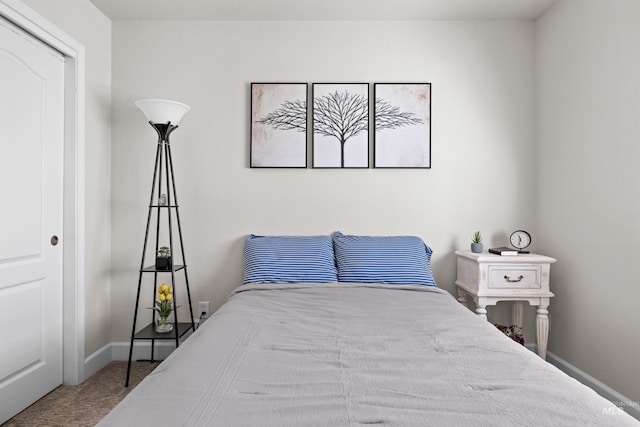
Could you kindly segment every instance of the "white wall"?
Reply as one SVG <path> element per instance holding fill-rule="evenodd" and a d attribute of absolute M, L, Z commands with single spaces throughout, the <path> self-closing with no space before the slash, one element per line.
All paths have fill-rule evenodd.
<path fill-rule="evenodd" d="M 111 211 L 110 206 L 111 166 L 111 21 L 86 0 L 22 0 L 26 4 L 84 46 L 86 55 L 85 154 L 85 247 L 85 355 L 89 356 L 110 341 L 111 305 L 111 243 Z"/>
<path fill-rule="evenodd" d="M 638 51 L 640 44 L 640 3 L 636 0 L 562 0 L 539 20 L 536 27 L 536 123 L 537 229 L 540 236 L 540 249 L 559 259 L 552 269 L 553 290 L 556 295 L 551 306 L 550 350 L 554 353 L 636 402 L 640 401 L 640 371 L 636 368 L 640 355 L 640 314 L 637 309 L 640 292 L 637 255 L 640 251 L 640 212 L 638 160 L 640 155 L 640 58 Z"/>
<path fill-rule="evenodd" d="M 113 122 L 112 169 L 113 341 L 129 340 L 155 150 L 156 134 L 133 103 L 140 98 L 165 98 L 185 102 L 193 107 L 171 137 L 193 301 L 209 300 L 215 310 L 243 278 L 243 238 L 248 234 L 327 234 L 337 231 L 364 234 L 409 234 L 421 236 L 434 250 L 433 267 L 439 286 L 452 291 L 455 278 L 455 249 L 468 249 L 473 231 L 482 230 L 486 245 L 506 245 L 508 233 L 519 228 L 532 229 L 534 223 L 533 72 L 533 23 L 519 22 L 169 22 L 113 22 Z M 432 170 L 322 170 L 248 169 L 250 97 L 250 82 L 432 82 Z M 152 298 L 149 281 L 139 314 L 148 320 Z"/>

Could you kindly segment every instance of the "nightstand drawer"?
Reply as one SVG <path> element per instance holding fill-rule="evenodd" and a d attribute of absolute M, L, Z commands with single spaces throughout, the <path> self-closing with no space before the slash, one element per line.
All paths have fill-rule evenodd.
<path fill-rule="evenodd" d="M 488 289 L 541 289 L 541 270 L 540 266 L 520 266 L 516 268 L 504 266 L 489 266 L 489 272 Z"/>

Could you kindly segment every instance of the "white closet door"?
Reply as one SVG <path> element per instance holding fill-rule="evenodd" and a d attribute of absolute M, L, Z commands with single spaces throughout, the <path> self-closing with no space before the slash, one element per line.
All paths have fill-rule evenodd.
<path fill-rule="evenodd" d="M 0 18 L 0 423 L 5 421 L 62 383 L 62 331 L 63 191 L 64 57 L 57 52 L 6 21 Z"/>

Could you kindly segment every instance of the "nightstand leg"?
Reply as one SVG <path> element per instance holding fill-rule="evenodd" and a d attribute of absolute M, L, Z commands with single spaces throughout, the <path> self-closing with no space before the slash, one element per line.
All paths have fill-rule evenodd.
<path fill-rule="evenodd" d="M 458 301 L 464 306 L 468 308 L 467 301 L 467 296 L 465 291 L 459 288 L 457 290 L 458 297 Z"/>
<path fill-rule="evenodd" d="M 487 320 L 487 313 L 486 306 L 482 305 L 477 305 L 476 312 L 476 314 L 480 317 L 485 320 Z"/>
<path fill-rule="evenodd" d="M 513 324 L 519 327 L 520 328 L 522 328 L 523 324 L 523 303 L 520 301 L 515 301 L 517 302 L 513 302 L 512 309 L 512 318 Z"/>
<path fill-rule="evenodd" d="M 541 358 L 546 359 L 547 346 L 548 336 L 549 322 L 548 311 L 547 306 L 542 305 L 537 308 L 536 323 L 537 341 L 538 349 L 538 353 Z"/>

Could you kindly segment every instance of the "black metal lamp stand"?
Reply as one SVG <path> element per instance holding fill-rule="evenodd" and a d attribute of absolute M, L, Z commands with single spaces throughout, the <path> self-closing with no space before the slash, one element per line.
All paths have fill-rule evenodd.
<path fill-rule="evenodd" d="M 125 387 L 129 385 L 133 348 L 135 340 L 151 340 L 151 356 L 150 361 L 154 362 L 155 339 L 175 339 L 176 348 L 179 344 L 179 338 L 189 331 L 195 331 L 195 324 L 187 271 L 187 264 L 184 251 L 182 232 L 174 176 L 169 136 L 179 126 L 169 123 L 154 123 L 150 121 L 151 126 L 155 129 L 158 135 L 158 140 L 151 192 L 142 255 L 139 272 L 138 286 L 135 307 L 131 336 L 126 380 Z M 156 311 L 152 310 L 152 323 L 136 333 L 139 306 L 143 275 L 153 273 L 153 295 L 152 308 L 155 304 L 159 276 L 166 274 L 170 274 L 171 285 L 173 289 L 173 333 L 159 333 L 155 331 Z M 155 211 L 155 250 L 153 260 L 158 252 L 161 226 L 162 213 L 166 213 L 168 230 L 169 250 L 173 257 L 167 269 L 159 268 L 155 262 L 150 266 L 145 267 L 145 260 L 148 247 L 151 224 L 154 218 Z M 184 272 L 184 278 L 187 294 L 190 319 L 189 323 L 178 323 L 178 292 L 175 287 L 177 272 Z M 182 264 L 175 264 L 173 231 L 174 223 L 174 215 L 177 226 Z"/>

